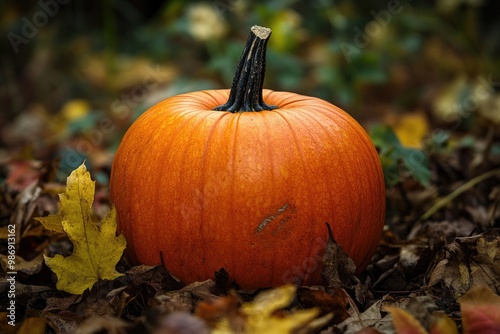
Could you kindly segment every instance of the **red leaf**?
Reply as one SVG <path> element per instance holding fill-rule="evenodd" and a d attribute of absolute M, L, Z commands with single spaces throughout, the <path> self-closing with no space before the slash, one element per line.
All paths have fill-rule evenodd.
<path fill-rule="evenodd" d="M 459 299 L 462 314 L 463 332 L 465 334 L 496 334 L 500 333 L 500 297 L 494 293 L 489 288 L 482 286 L 472 288 L 472 289 Z"/>

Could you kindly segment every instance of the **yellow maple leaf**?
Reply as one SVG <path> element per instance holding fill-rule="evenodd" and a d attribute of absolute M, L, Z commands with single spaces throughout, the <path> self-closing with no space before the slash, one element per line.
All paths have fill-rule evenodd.
<path fill-rule="evenodd" d="M 245 333 L 250 334 L 271 334 L 294 333 L 298 330 L 312 325 L 318 328 L 327 323 L 331 318 L 330 314 L 316 320 L 320 310 L 316 308 L 295 311 L 279 316 L 274 315 L 275 312 L 289 305 L 294 299 L 296 287 L 292 285 L 286 285 L 275 289 L 263 292 L 256 297 L 252 302 L 244 303 L 240 309 L 241 315 L 244 320 L 243 331 L 234 329 L 231 319 L 226 316 L 218 322 L 213 331 L 216 334 Z"/>
<path fill-rule="evenodd" d="M 53 231 L 57 233 L 64 233 L 64 230 L 62 225 L 62 221 L 64 220 L 63 216 L 62 211 L 61 211 L 57 213 L 46 217 L 35 217 L 34 219 L 40 222 L 47 229 Z"/>
<path fill-rule="evenodd" d="M 84 164 L 83 164 L 72 172 L 68 178 L 65 193 L 59 194 L 60 208 L 58 213 L 44 217 L 37 217 L 36 220 L 43 224 L 46 229 L 59 233 L 64 233 L 62 222 L 65 221 L 91 221 L 91 212 L 95 189 L 95 182 L 91 181 L 89 172 L 88 173 Z"/>
<path fill-rule="evenodd" d="M 44 224 L 49 222 L 51 228 L 57 225 L 58 218 L 63 231 L 66 232 L 73 245 L 73 252 L 71 256 L 65 257 L 58 255 L 51 258 L 44 255 L 45 262 L 58 277 L 57 288 L 64 291 L 75 294 L 82 294 L 86 289 L 90 289 L 97 280 L 102 279 L 112 280 L 122 275 L 115 270 L 116 264 L 119 260 L 127 243 L 123 235 L 116 236 L 116 212 L 113 207 L 99 225 L 91 220 L 91 209 L 94 198 L 95 182 L 91 180 L 90 175 L 83 164 L 75 170 L 68 176 L 66 192 L 60 195 L 61 206 L 60 211 L 56 214 L 39 220 Z"/>

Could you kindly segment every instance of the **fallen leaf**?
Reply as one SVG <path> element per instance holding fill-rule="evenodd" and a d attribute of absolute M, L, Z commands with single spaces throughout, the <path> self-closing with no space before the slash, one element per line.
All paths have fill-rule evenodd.
<path fill-rule="evenodd" d="M 484 286 L 478 286 L 470 290 L 463 296 L 459 300 L 462 315 L 463 333 L 467 334 L 500 333 L 500 297 L 488 288 Z"/>
<path fill-rule="evenodd" d="M 107 316 L 95 316 L 89 318 L 82 322 L 74 332 L 76 334 L 88 334 L 99 333 L 120 334 L 124 333 L 127 326 L 126 322 L 118 318 L 114 318 Z"/>
<path fill-rule="evenodd" d="M 214 273 L 215 278 L 215 282 L 214 293 L 218 295 L 226 295 L 229 291 L 232 285 L 233 285 L 230 279 L 229 273 L 223 268 L 222 268 Z"/>
<path fill-rule="evenodd" d="M 62 222 L 64 219 L 65 213 L 67 216 L 71 216 L 70 211 L 71 210 L 61 209 L 58 213 L 44 217 L 35 217 L 34 219 L 38 221 L 48 230 L 58 233 L 64 233 L 64 228 L 63 230 Z M 62 197 L 60 197 L 61 201 L 62 204 Z M 69 184 L 68 187 L 69 189 Z"/>
<path fill-rule="evenodd" d="M 46 292 L 52 289 L 46 286 L 30 284 L 24 284 L 18 281 L 15 282 L 16 287 L 15 294 L 16 303 L 16 307 L 22 305 L 20 301 L 27 301 L 34 298 L 39 295 Z M 0 296 L 2 296 L 2 302 L 6 303 L 11 282 L 6 279 L 11 277 L 7 275 L 3 275 L 0 279 Z M 15 318 L 20 319 L 20 317 L 18 316 Z M 17 311 L 19 315 L 19 310 Z M 0 333 L 2 333 L 1 329 Z"/>
<path fill-rule="evenodd" d="M 20 241 L 19 237 L 23 237 L 25 232 L 27 231 L 34 211 L 37 206 L 37 200 L 41 193 L 41 188 L 36 184 L 39 182 L 33 182 L 22 190 L 16 197 L 13 207 L 15 208 L 10 219 L 10 224 L 14 224 L 16 226 L 18 242 Z"/>
<path fill-rule="evenodd" d="M 326 281 L 327 290 L 334 287 L 341 287 L 346 285 L 349 280 L 356 273 L 356 267 L 353 261 L 335 240 L 329 225 L 327 223 L 328 233 L 329 235 L 323 259 L 323 269 L 320 276 Z"/>
<path fill-rule="evenodd" d="M 21 325 L 17 334 L 44 334 L 46 331 L 46 323 L 45 319 L 36 317 L 31 317 L 24 319 L 24 320 Z"/>
<path fill-rule="evenodd" d="M 95 185 L 90 179 L 90 175 L 88 175 L 84 181 L 84 176 L 87 171 L 83 163 L 79 168 L 72 173 L 67 179 L 66 189 L 64 193 L 59 194 L 60 204 L 59 212 L 55 214 L 44 217 L 37 217 L 34 219 L 38 221 L 47 229 L 59 233 L 64 233 L 63 221 L 89 221 L 91 220 L 90 216 L 92 204 L 94 199 Z M 80 194 L 82 190 L 84 193 Z M 83 165 L 83 170 L 81 169 Z"/>
<path fill-rule="evenodd" d="M 171 291 L 161 294 L 157 294 L 152 301 L 154 305 L 159 305 L 169 312 L 183 311 L 192 312 L 197 301 L 213 300 L 219 298 L 211 293 L 215 286 L 215 282 L 210 279 L 202 282 L 195 282 L 188 285 L 179 290 Z"/>
<path fill-rule="evenodd" d="M 387 124 L 392 125 L 395 133 L 399 140 L 402 145 L 407 147 L 421 149 L 424 137 L 428 134 L 429 130 L 429 126 L 426 118 L 423 113 L 415 112 L 417 113 L 406 113 L 396 118 Z"/>
<path fill-rule="evenodd" d="M 45 303 L 46 305 L 42 312 L 44 312 L 49 313 L 47 312 L 61 311 L 59 310 L 65 311 L 79 303 L 82 299 L 82 296 L 76 295 L 69 295 L 69 296 L 61 298 L 55 297 L 50 297 L 45 299 Z"/>
<path fill-rule="evenodd" d="M 84 321 L 84 317 L 79 314 L 74 313 L 69 311 L 62 311 L 57 313 L 53 313 L 49 312 L 45 314 L 44 313 L 44 317 L 50 327 L 57 333 L 74 333 L 78 327 L 78 325 Z"/>
<path fill-rule="evenodd" d="M 175 312 L 165 316 L 161 319 L 158 327 L 152 331 L 152 334 L 178 333 L 179 334 L 208 334 L 210 333 L 209 329 L 205 323 L 200 319 L 186 312 Z"/>
<path fill-rule="evenodd" d="M 416 318 L 413 314 L 413 312 L 409 312 L 410 303 L 407 310 L 400 307 L 389 306 L 385 306 L 385 309 L 391 313 L 393 324 L 397 334 L 428 334 L 421 321 Z M 430 334 L 458 334 L 458 330 L 456 325 L 450 318 L 443 314 L 437 313 L 432 314 L 432 322 L 429 327 L 431 327 Z M 415 302 L 413 302 L 413 308 L 415 308 Z M 422 306 L 426 306 L 423 303 Z"/>
<path fill-rule="evenodd" d="M 424 186 L 430 186 L 431 172 L 429 166 L 429 159 L 427 151 L 404 146 L 400 141 L 393 129 L 386 124 L 373 126 L 370 130 L 370 136 L 374 144 L 378 148 L 386 184 L 392 186 L 402 182 L 410 177 L 417 181 Z"/>
<path fill-rule="evenodd" d="M 332 324 L 338 324 L 351 316 L 347 310 L 349 303 L 349 297 L 343 288 L 338 287 L 329 293 L 321 289 L 314 289 L 307 287 L 300 287 L 297 292 L 297 297 L 301 305 L 305 308 L 309 308 L 318 307 L 321 311 L 322 315 L 331 313 L 333 315 Z"/>
<path fill-rule="evenodd" d="M 22 257 L 15 255 L 15 268 L 17 272 L 22 272 L 26 274 L 31 275 L 38 273 L 42 269 L 43 261 L 43 254 L 41 253 L 33 259 L 29 261 L 24 260 Z M 4 272 L 10 271 L 8 269 L 8 256 L 0 254 L 0 260 L 1 266 Z"/>
<path fill-rule="evenodd" d="M 361 314 L 354 313 L 351 317 L 346 319 L 345 321 L 338 325 L 338 327 L 343 329 L 342 333 L 347 334 L 352 334 L 357 333 L 361 330 L 367 327 L 371 327 L 376 325 L 382 322 L 382 317 L 381 310 L 385 297 L 373 303 L 373 304 Z M 385 322 L 390 322 L 389 320 Z"/>
<path fill-rule="evenodd" d="M 479 106 L 478 110 L 479 114 L 487 120 L 497 125 L 500 125 L 500 114 L 498 112 L 500 105 L 500 94 L 494 94 L 496 88 L 484 78 L 480 77 L 474 84 L 475 84 L 474 90 L 477 96 L 481 96 L 479 100 Z"/>
<path fill-rule="evenodd" d="M 436 313 L 434 315 L 434 320 L 431 326 L 430 333 L 431 334 L 458 334 L 458 330 L 456 325 L 454 321 L 444 314 L 440 314 Z"/>
<path fill-rule="evenodd" d="M 306 328 L 315 319 L 319 321 L 314 323 L 318 327 L 326 324 L 331 318 L 331 314 L 318 319 L 319 309 L 317 308 L 277 313 L 278 311 L 290 305 L 295 297 L 296 287 L 290 284 L 278 288 L 263 292 L 256 296 L 253 301 L 242 304 L 237 313 L 231 318 L 226 314 L 215 326 L 213 333 L 224 334 L 236 333 L 271 334 L 294 333 L 299 330 Z"/>
<path fill-rule="evenodd" d="M 39 162 L 35 161 L 14 161 L 8 164 L 9 173 L 5 182 L 8 185 L 12 188 L 18 191 L 23 191 L 27 187 L 35 182 L 37 184 L 41 174 L 40 166 Z"/>
<path fill-rule="evenodd" d="M 115 316 L 121 316 L 125 308 L 132 302 L 136 299 L 139 294 L 137 288 L 132 285 L 128 285 L 130 286 L 125 286 L 115 289 L 111 291 L 107 294 L 106 298 L 109 304 L 114 311 Z"/>
<path fill-rule="evenodd" d="M 215 327 L 220 320 L 225 316 L 232 318 L 240 317 L 239 307 L 241 303 L 240 299 L 233 293 L 231 293 L 227 296 L 218 298 L 214 298 L 209 301 L 203 301 L 198 304 L 195 315 L 202 319 L 211 327 Z"/>
<path fill-rule="evenodd" d="M 340 304 L 344 309 L 348 304 L 348 299 L 347 295 L 343 289 L 341 288 L 338 289 L 335 294 L 331 295 L 319 287 L 314 287 L 300 286 L 297 291 L 297 298 L 301 306 L 305 308 L 319 307 L 323 313 L 329 313 Z"/>
<path fill-rule="evenodd" d="M 16 327 L 9 324 L 10 319 L 7 317 L 9 313 L 7 312 L 0 312 L 0 332 L 6 334 L 15 334 L 17 333 L 17 329 Z"/>
<path fill-rule="evenodd" d="M 444 120 L 444 122 L 453 122 L 460 118 L 461 116 L 463 105 L 461 100 L 465 94 L 470 91 L 471 85 L 464 73 L 459 75 L 452 81 L 441 89 L 433 102 L 432 111 L 435 118 L 439 120 Z"/>
<path fill-rule="evenodd" d="M 72 255 L 67 257 L 56 255 L 52 258 L 44 256 L 46 263 L 58 277 L 57 288 L 64 291 L 75 294 L 82 294 L 86 289 L 90 289 L 97 280 L 102 279 L 112 280 L 122 275 L 114 269 L 121 256 L 126 245 L 126 241 L 122 235 L 116 237 L 116 212 L 113 207 L 99 225 L 94 223 L 91 218 L 91 208 L 94 197 L 95 185 L 86 169 L 84 163 L 68 176 L 68 186 L 66 192 L 60 195 L 61 201 L 61 211 L 54 215 L 40 220 L 43 224 L 49 221 L 50 226 L 57 225 L 56 220 L 61 218 L 63 229 L 67 234 L 74 246 Z"/>
<path fill-rule="evenodd" d="M 131 268 L 125 273 L 127 281 L 135 285 L 139 285 L 145 282 L 147 282 L 153 286 L 158 292 L 177 290 L 183 287 L 182 286 L 179 281 L 174 278 L 164 267 L 160 266 L 151 266 L 139 265 Z"/>
<path fill-rule="evenodd" d="M 434 300 L 431 297 L 423 295 L 425 296 L 413 296 L 409 299 L 407 304 L 403 308 L 411 314 L 425 328 L 430 328 L 434 320 L 434 316 L 433 315 L 435 311 L 439 310 L 438 306 L 436 305 Z"/>
<path fill-rule="evenodd" d="M 363 329 L 356 333 L 357 334 L 382 334 L 379 331 L 373 328 L 366 328 L 364 329 Z"/>
<path fill-rule="evenodd" d="M 79 99 L 75 99 L 67 102 L 63 105 L 60 112 L 62 117 L 68 122 L 83 118 L 92 110 L 90 104 L 87 100 Z"/>
<path fill-rule="evenodd" d="M 428 287 L 440 284 L 453 292 L 455 298 L 459 298 L 472 288 L 476 286 L 486 286 L 496 291 L 500 290 L 499 284 L 500 280 L 500 236 L 497 230 L 491 230 L 482 234 L 476 236 L 456 238 L 455 241 L 445 246 L 436 256 L 433 264 L 430 268 L 427 280 Z"/>
<path fill-rule="evenodd" d="M 411 314 L 405 310 L 398 307 L 386 306 L 385 308 L 392 316 L 394 326 L 398 334 L 428 334 L 426 330 L 422 326 L 418 320 Z"/>

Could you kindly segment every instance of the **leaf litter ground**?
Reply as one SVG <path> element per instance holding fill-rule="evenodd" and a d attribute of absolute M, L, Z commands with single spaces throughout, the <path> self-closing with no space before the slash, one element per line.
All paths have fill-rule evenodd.
<path fill-rule="evenodd" d="M 491 147 L 474 137 L 474 145 L 465 144 L 462 138 L 456 137 L 427 152 L 428 164 L 417 166 L 421 172 L 416 174 L 409 173 L 387 186 L 387 223 L 378 250 L 366 271 L 356 278 L 352 264 L 331 237 L 324 256 L 323 285 L 311 287 L 296 285 L 261 291 L 240 291 L 223 269 L 214 274 L 214 279 L 183 286 L 162 267 L 130 266 L 124 257 L 118 262 L 116 269 L 122 276 L 96 276 L 83 294 L 70 294 L 56 284 L 56 277 L 65 272 L 51 271 L 43 257 L 65 256 L 69 260 L 78 250 L 71 241 L 71 233 L 65 234 L 50 226 L 50 218 L 44 218 L 49 230 L 33 218 L 49 214 L 64 215 L 64 210 L 59 211 L 57 194 L 72 189 L 50 179 L 49 166 L 37 161 L 11 161 L 3 163 L 4 177 L 7 181 L 2 187 L 0 202 L 2 213 L 0 235 L 2 239 L 1 262 L 4 273 L 9 270 L 6 243 L 9 223 L 16 226 L 17 245 L 16 262 L 16 327 L 9 326 L 5 320 L 0 325 L 1 332 L 52 333 L 209 333 L 276 333 L 297 332 L 356 333 L 370 327 L 382 333 L 402 332 L 407 326 L 415 333 L 442 333 L 434 329 L 438 324 L 449 331 L 452 323 L 465 332 L 465 317 L 473 317 L 468 323 L 474 323 L 479 316 L 463 310 L 499 309 L 497 296 L 500 292 L 500 156 L 480 148 Z M 98 221 L 109 211 L 106 187 L 98 184 L 92 208 L 87 202 L 88 220 Z M 404 171 L 411 171 L 411 161 L 389 152 L 387 161 Z M 8 305 L 7 294 L 10 282 L 1 278 L 1 305 Z M 470 296 L 465 293 L 476 287 L 486 287 L 493 295 L 480 291 Z M 30 177 L 30 182 L 22 182 L 16 172 L 23 169 L 22 178 Z M 422 179 L 423 167 L 428 168 L 428 181 Z M 473 301 L 460 307 L 460 298 Z M 388 129 L 371 132 L 373 137 Z M 448 316 L 442 322 L 437 315 Z M 383 170 L 390 173 L 394 166 Z"/>

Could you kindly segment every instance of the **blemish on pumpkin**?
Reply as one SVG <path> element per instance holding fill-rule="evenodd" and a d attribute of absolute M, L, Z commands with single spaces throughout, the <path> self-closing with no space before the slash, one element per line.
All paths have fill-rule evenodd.
<path fill-rule="evenodd" d="M 267 226 L 281 216 L 289 209 L 289 205 L 289 203 L 285 203 L 284 205 L 277 210 L 277 212 L 270 215 L 265 218 L 258 226 L 255 231 L 257 234 L 262 232 L 266 226 Z M 274 230 L 272 232 L 273 235 L 275 235 L 276 231 L 282 227 L 286 221 L 290 220 L 292 218 L 287 216 L 288 217 L 283 217 L 279 222 L 279 226 Z M 290 207 L 291 208 L 293 212 L 294 211 L 293 207 Z"/>

